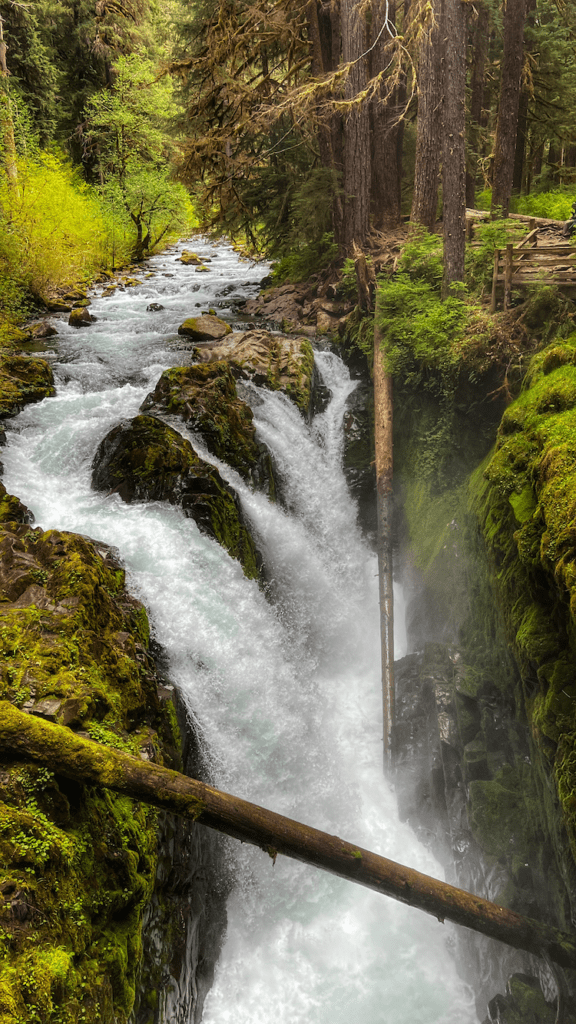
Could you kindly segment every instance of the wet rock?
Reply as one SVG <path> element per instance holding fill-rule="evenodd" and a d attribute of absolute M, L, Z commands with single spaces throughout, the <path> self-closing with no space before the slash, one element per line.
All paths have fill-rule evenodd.
<path fill-rule="evenodd" d="M 187 318 L 178 328 L 178 333 L 200 342 L 207 341 L 216 341 L 221 339 L 232 332 L 230 325 L 223 320 L 215 316 L 205 314 L 198 317 Z"/>
<path fill-rule="evenodd" d="M 44 300 L 44 304 L 47 309 L 52 312 L 70 312 L 72 309 L 72 304 L 60 298 L 49 298 Z"/>
<path fill-rule="evenodd" d="M 25 524 L 33 522 L 34 517 L 30 511 L 18 498 L 8 493 L 3 483 L 0 480 L 0 524 L 16 523 Z"/>
<path fill-rule="evenodd" d="M 165 307 L 162 304 L 154 302 L 152 303 L 151 303 L 146 307 L 147 311 L 157 312 L 160 311 L 164 310 Z"/>
<path fill-rule="evenodd" d="M 89 313 L 87 309 L 83 308 L 78 308 L 71 311 L 68 322 L 70 326 L 77 328 L 81 328 L 89 326 L 98 319 Z"/>
<path fill-rule="evenodd" d="M 25 405 L 55 395 L 55 390 L 52 369 L 46 360 L 40 358 L 17 355 L 0 356 L 0 418 L 15 414 L 20 411 Z"/>
<path fill-rule="evenodd" d="M 198 255 L 192 252 L 183 249 L 182 255 L 177 260 L 185 265 L 202 266 L 202 261 Z"/>
<path fill-rule="evenodd" d="M 200 266 L 195 268 L 195 272 L 198 273 L 209 272 L 210 268 L 207 267 L 203 265 Z"/>
<path fill-rule="evenodd" d="M 275 495 L 275 485 L 271 459 L 266 447 L 256 441 L 252 410 L 238 397 L 234 378 L 228 365 L 222 362 L 170 369 L 163 373 L 154 390 L 145 400 L 140 411 L 161 415 L 170 414 L 180 416 L 189 427 L 199 434 L 210 453 L 228 463 L 251 485 L 268 493 L 272 499 Z"/>
<path fill-rule="evenodd" d="M 56 336 L 58 332 L 54 326 L 45 321 L 33 322 L 27 326 L 27 328 L 33 340 L 40 340 Z"/>
<path fill-rule="evenodd" d="M 142 280 L 135 278 L 122 278 L 120 284 L 125 288 L 132 288 L 138 286 L 142 284 Z"/>
<path fill-rule="evenodd" d="M 125 502 L 159 500 L 181 505 L 187 516 L 194 519 L 200 528 L 221 543 L 232 556 L 239 559 L 247 576 L 255 579 L 259 574 L 260 560 L 242 517 L 238 500 L 231 488 L 223 481 L 217 469 L 204 462 L 194 451 L 189 441 L 157 418 L 141 415 L 130 421 L 123 421 L 111 430 L 98 447 L 93 461 L 92 486 L 96 489 L 118 494 Z"/>
<path fill-rule="evenodd" d="M 235 376 L 275 390 L 283 390 L 303 412 L 308 413 L 311 407 L 311 401 L 314 365 L 313 351 L 307 339 L 274 335 L 264 330 L 253 330 L 244 332 L 234 332 L 220 342 L 202 347 L 197 354 L 202 362 L 227 361 Z"/>
<path fill-rule="evenodd" d="M 358 505 L 358 515 L 360 524 L 365 535 L 371 539 L 375 538 L 376 528 L 376 509 L 373 422 L 373 388 L 366 383 L 360 382 L 356 388 L 347 399 L 343 423 L 344 439 L 343 467 L 348 486 Z"/>

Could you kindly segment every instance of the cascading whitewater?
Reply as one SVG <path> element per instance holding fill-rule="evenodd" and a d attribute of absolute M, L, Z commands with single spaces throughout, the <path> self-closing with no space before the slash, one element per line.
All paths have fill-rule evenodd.
<path fill-rule="evenodd" d="M 251 289 L 262 272 L 241 264 L 228 246 L 217 249 L 211 279 L 198 284 L 192 268 L 171 264 L 173 253 L 150 261 L 158 276 L 134 290 L 92 303 L 99 322 L 82 334 L 62 325 L 55 370 L 59 383 L 57 397 L 27 408 L 13 423 L 5 458 L 5 485 L 32 508 L 41 526 L 79 531 L 117 546 L 127 566 L 132 588 L 148 607 L 157 638 L 169 653 L 171 673 L 199 725 L 210 759 L 216 786 L 435 875 L 440 868 L 398 819 L 393 797 L 382 775 L 380 688 L 376 560 L 361 539 L 341 468 L 342 418 L 347 395 L 355 388 L 343 363 L 332 353 L 319 353 L 316 362 L 333 400 L 309 427 L 286 396 L 246 385 L 260 439 L 270 447 L 280 474 L 286 509 L 249 490 L 233 471 L 218 462 L 222 473 L 235 486 L 268 568 L 267 594 L 243 576 L 240 566 L 177 509 L 161 503 L 126 505 L 115 495 L 105 497 L 90 490 L 90 464 L 99 441 L 117 420 L 134 415 L 163 368 L 179 361 L 175 329 L 197 300 L 212 306 L 220 288 L 242 281 L 238 292 Z M 471 994 L 459 980 L 445 941 L 451 930 L 415 911 L 311 868 L 229 841 L 229 854 L 237 882 L 229 900 L 227 934 L 215 981 L 204 1008 L 203 1024 L 297 1024 L 469 1024 L 476 1019 Z M 150 300 L 164 304 L 162 313 L 145 313 Z M 202 256 L 213 248 L 205 243 L 197 249 Z"/>

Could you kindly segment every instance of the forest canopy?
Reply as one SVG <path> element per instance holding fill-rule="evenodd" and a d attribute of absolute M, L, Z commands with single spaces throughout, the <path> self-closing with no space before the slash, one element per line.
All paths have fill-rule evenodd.
<path fill-rule="evenodd" d="M 479 205 L 505 217 L 513 209 L 566 219 L 576 192 L 576 9 L 564 0 L 442 0 L 162 0 L 1 0 L 0 81 L 3 240 L 0 247 L 4 307 L 19 305 L 11 278 L 38 299 L 58 283 L 142 256 L 190 229 L 196 216 L 205 228 L 239 238 L 270 256 L 312 268 L 369 247 L 380 233 L 393 230 L 408 218 L 432 231 L 442 218 L 447 286 L 464 279 L 464 209 Z M 54 277 L 38 272 L 49 240 Z M 38 178 L 47 181 L 44 202 L 35 189 Z M 57 231 L 58 210 L 67 226 Z"/>

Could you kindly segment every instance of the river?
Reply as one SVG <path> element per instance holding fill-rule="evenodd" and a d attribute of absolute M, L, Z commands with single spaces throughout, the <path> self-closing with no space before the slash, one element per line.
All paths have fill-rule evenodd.
<path fill-rule="evenodd" d="M 237 489 L 271 579 L 267 594 L 244 576 L 238 563 L 177 509 L 164 503 L 128 504 L 90 489 L 91 461 L 100 440 L 121 418 L 132 417 L 165 368 L 184 361 L 176 329 L 185 317 L 222 303 L 218 314 L 234 321 L 233 296 L 256 295 L 263 268 L 241 261 L 230 246 L 194 239 L 195 252 L 213 258 L 207 275 L 179 263 L 174 249 L 153 258 L 139 286 L 94 299 L 90 311 L 99 319 L 88 329 L 74 330 L 61 318 L 53 363 L 58 395 L 30 407 L 10 422 L 3 483 L 33 510 L 38 526 L 78 531 L 116 546 L 126 566 L 129 586 L 148 608 L 155 636 L 168 653 L 171 677 L 183 695 L 204 736 L 216 786 L 436 876 L 442 869 L 398 817 L 394 796 L 382 773 L 377 560 L 361 538 L 341 467 L 343 410 L 354 384 L 340 358 L 329 352 L 317 353 L 318 370 L 333 396 L 327 409 L 308 425 L 285 396 L 248 385 L 245 393 L 253 409 L 259 438 L 270 447 L 281 476 L 286 509 L 249 490 L 232 470 L 210 458 L 192 436 L 192 442 Z M 228 905 L 228 928 L 215 980 L 204 1007 L 203 1024 L 378 1024 L 472 1024 L 477 1021 L 472 993 L 457 976 L 450 950 L 454 936 L 449 926 L 362 888 L 281 857 L 274 862 L 262 851 L 229 842 L 237 881 Z M 165 309 L 147 313 L 152 301 Z"/>

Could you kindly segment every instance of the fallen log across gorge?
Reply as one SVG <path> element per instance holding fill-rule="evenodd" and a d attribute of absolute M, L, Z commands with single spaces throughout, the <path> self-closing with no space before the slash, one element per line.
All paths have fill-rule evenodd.
<path fill-rule="evenodd" d="M 576 939 L 570 935 L 356 846 L 348 842 L 228 794 L 181 774 L 78 736 L 69 728 L 51 723 L 20 711 L 8 702 L 0 700 L 0 749 L 4 757 L 10 755 L 39 762 L 57 774 L 109 789 L 189 819 L 262 849 L 274 859 L 281 854 L 325 870 L 433 915 L 442 923 L 447 920 L 536 955 L 546 957 L 564 968 L 576 968 Z"/>

